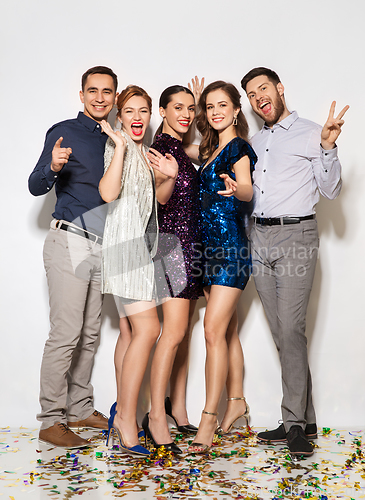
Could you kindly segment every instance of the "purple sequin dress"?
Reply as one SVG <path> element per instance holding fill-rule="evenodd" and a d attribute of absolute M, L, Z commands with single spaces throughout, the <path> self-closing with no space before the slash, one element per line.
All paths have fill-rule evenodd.
<path fill-rule="evenodd" d="M 162 299 L 168 297 L 173 297 L 194 300 L 203 295 L 202 282 L 201 239 L 199 205 L 199 182 L 197 172 L 184 150 L 181 141 L 167 134 L 163 133 L 157 136 L 151 147 L 155 149 L 164 155 L 168 153 L 174 156 L 179 166 L 179 171 L 176 181 L 174 190 L 168 202 L 164 205 L 159 205 L 158 210 L 159 232 L 159 245 L 155 261 L 155 273 L 158 298 Z"/>

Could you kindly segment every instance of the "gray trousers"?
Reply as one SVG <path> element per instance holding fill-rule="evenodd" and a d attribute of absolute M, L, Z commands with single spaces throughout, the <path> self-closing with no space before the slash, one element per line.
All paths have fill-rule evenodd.
<path fill-rule="evenodd" d="M 306 313 L 314 276 L 318 251 L 319 240 L 316 220 L 307 220 L 296 224 L 269 226 L 253 225 L 250 235 L 253 264 L 253 273 L 255 284 L 266 314 L 274 341 L 278 350 L 281 364 L 283 397 L 281 406 L 283 420 L 286 431 L 293 425 L 299 425 L 304 429 L 306 423 L 316 423 L 316 418 L 312 400 L 312 385 L 307 353 L 307 340 L 305 335 L 306 323 Z"/>
<path fill-rule="evenodd" d="M 40 395 L 41 413 L 36 416 L 42 423 L 41 428 L 45 429 L 57 422 L 77 421 L 89 417 L 94 410 L 93 401 L 93 388 L 90 382 L 94 360 L 95 344 L 100 334 L 102 298 L 100 287 L 101 265 L 101 245 L 75 234 L 54 228 L 54 220 L 45 241 L 43 255 L 49 291 L 50 317 L 50 333 L 45 345 L 41 367 L 40 382 Z"/>

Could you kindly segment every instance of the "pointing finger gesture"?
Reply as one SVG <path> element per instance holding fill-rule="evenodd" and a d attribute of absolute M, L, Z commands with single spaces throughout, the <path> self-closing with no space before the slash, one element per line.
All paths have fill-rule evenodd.
<path fill-rule="evenodd" d="M 217 193 L 223 196 L 228 197 L 232 196 L 235 192 L 237 189 L 237 182 L 230 177 L 229 175 L 225 174 L 220 174 L 220 176 L 223 180 L 225 184 L 225 190 L 218 191 Z"/>
<path fill-rule="evenodd" d="M 343 117 L 346 112 L 349 108 L 348 105 L 343 108 L 335 119 L 335 111 L 336 101 L 333 101 L 331 105 L 330 110 L 327 121 L 323 127 L 321 135 L 321 144 L 323 148 L 327 150 L 335 148 L 335 143 L 339 136 L 341 132 L 341 128 L 344 123 Z"/>
<path fill-rule="evenodd" d="M 72 150 L 70 147 L 66 148 L 62 148 L 61 145 L 64 137 L 60 137 L 56 142 L 53 148 L 52 152 L 52 156 L 51 169 L 55 172 L 59 172 L 68 161 L 70 154 L 71 156 Z"/>

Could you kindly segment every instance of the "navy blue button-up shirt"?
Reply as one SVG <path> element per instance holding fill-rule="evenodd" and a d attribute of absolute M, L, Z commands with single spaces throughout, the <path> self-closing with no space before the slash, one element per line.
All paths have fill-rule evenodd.
<path fill-rule="evenodd" d="M 76 119 L 67 120 L 54 125 L 47 132 L 43 151 L 29 179 L 28 183 L 30 192 L 36 196 L 46 194 L 55 185 L 57 200 L 53 217 L 74 223 L 93 233 L 101 235 L 103 231 L 105 207 L 97 209 L 104 204 L 98 190 L 99 182 L 104 172 L 104 152 L 107 135 L 101 131 L 101 127 L 98 123 L 81 112 Z M 55 143 L 62 136 L 61 148 L 71 147 L 72 151 L 67 164 L 58 172 L 51 171 L 52 151 Z"/>

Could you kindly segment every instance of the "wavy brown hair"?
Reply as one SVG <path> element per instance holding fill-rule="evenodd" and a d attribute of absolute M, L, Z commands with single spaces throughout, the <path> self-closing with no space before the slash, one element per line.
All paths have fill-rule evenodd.
<path fill-rule="evenodd" d="M 207 97 L 210 92 L 218 90 L 222 90 L 232 102 L 234 109 L 239 109 L 239 112 L 237 116 L 237 124 L 235 127 L 237 135 L 249 143 L 248 136 L 249 128 L 245 117 L 241 108 L 240 94 L 236 87 L 233 84 L 222 81 L 217 81 L 208 85 L 204 90 L 201 95 L 199 102 L 200 111 L 196 118 L 196 126 L 202 136 L 202 140 L 199 147 L 199 152 L 202 160 L 208 159 L 213 153 L 219 142 L 218 132 L 211 127 L 207 119 L 206 106 Z"/>
<path fill-rule="evenodd" d="M 150 113 L 152 112 L 152 100 L 151 98 L 144 89 L 138 86 L 134 85 L 128 85 L 119 95 L 117 101 L 117 110 L 118 108 L 117 116 L 121 118 L 121 111 L 124 106 L 129 99 L 135 96 L 139 96 L 144 98 L 146 100 Z"/>

